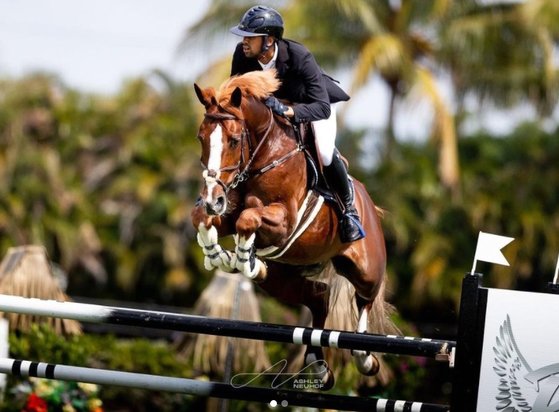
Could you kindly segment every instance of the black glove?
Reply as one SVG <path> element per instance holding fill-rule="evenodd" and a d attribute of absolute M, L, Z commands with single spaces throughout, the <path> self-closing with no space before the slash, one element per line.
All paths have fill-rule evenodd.
<path fill-rule="evenodd" d="M 276 114 L 281 116 L 285 116 L 285 112 L 288 110 L 288 107 L 279 101 L 276 97 L 273 96 L 269 96 L 265 101 L 265 105 L 269 107 Z"/>

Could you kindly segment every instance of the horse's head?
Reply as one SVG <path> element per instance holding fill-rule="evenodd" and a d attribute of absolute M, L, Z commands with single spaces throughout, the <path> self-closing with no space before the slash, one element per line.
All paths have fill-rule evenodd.
<path fill-rule="evenodd" d="M 199 129 L 198 135 L 201 145 L 201 162 L 203 169 L 204 184 L 200 196 L 200 200 L 203 204 L 208 215 L 223 215 L 228 209 L 228 193 L 245 180 L 251 149 L 251 134 L 259 133 L 252 128 L 254 113 L 265 113 L 269 115 L 269 110 L 261 103 L 261 99 L 267 96 L 276 89 L 279 84 L 273 73 L 259 72 L 252 72 L 245 75 L 234 77 L 225 82 L 217 93 L 213 88 L 203 89 L 194 84 L 196 95 L 206 110 L 203 121 Z"/>
<path fill-rule="evenodd" d="M 206 112 L 198 133 L 198 138 L 201 144 L 201 162 L 203 169 L 203 175 L 204 183 L 200 197 L 209 215 L 222 215 L 227 209 L 227 193 L 235 184 L 233 180 L 240 172 L 242 153 L 245 147 L 246 131 L 243 120 L 229 112 L 225 111 L 218 103 L 213 89 L 202 90 L 195 84 L 196 93 L 199 99 L 206 107 Z M 231 98 L 231 104 L 237 107 L 241 104 L 239 100 L 241 96 L 240 89 L 236 89 Z"/>

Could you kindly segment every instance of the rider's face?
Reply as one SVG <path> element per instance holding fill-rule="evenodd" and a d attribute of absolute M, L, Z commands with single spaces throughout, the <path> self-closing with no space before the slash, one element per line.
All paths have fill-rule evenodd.
<path fill-rule="evenodd" d="M 243 46 L 243 51 L 246 57 L 251 58 L 255 58 L 259 56 L 261 52 L 262 48 L 262 44 L 264 37 L 262 36 L 257 36 L 253 37 L 244 37 L 242 42 Z"/>

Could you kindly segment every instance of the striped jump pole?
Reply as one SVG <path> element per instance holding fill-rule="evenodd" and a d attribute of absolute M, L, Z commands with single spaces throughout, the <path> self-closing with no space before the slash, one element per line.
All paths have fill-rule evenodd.
<path fill-rule="evenodd" d="M 22 377 L 36 377 L 67 381 L 76 381 L 104 385 L 112 385 L 152 390 L 173 392 L 199 396 L 242 400 L 267 403 L 273 406 L 299 406 L 354 411 L 391 412 L 449 412 L 449 406 L 408 401 L 355 397 L 289 390 L 245 386 L 241 387 L 235 387 L 229 384 L 155 375 L 71 366 L 5 358 L 0 358 L 0 373 L 4 373 Z"/>
<path fill-rule="evenodd" d="M 54 301 L 0 294 L 0 312 L 6 312 L 69 319 L 85 322 L 143 327 L 240 338 L 328 347 L 417 356 L 434 358 L 443 361 L 452 361 L 456 342 L 421 338 L 315 329 L 283 325 L 205 317 L 167 312 L 134 309 L 70 302 Z"/>

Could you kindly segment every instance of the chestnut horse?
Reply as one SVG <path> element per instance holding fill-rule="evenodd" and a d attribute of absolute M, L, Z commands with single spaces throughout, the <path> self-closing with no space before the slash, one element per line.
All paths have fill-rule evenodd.
<path fill-rule="evenodd" d="M 332 266 L 337 274 L 343 275 L 354 286 L 359 314 L 357 332 L 373 331 L 381 334 L 391 328 L 384 296 L 386 255 L 384 239 L 377 208 L 360 182 L 354 180 L 356 206 L 366 232 L 365 238 L 348 244 L 341 243 L 337 233 L 338 219 L 335 206 L 309 189 L 305 154 L 291 124 L 283 118 L 275 116 L 262 101 L 277 89 L 279 84 L 274 71 L 257 71 L 230 78 L 216 92 L 212 87 L 204 90 L 195 85 L 196 96 L 205 107 L 205 115 L 198 134 L 202 149 L 203 185 L 200 197 L 192 213 L 192 222 L 198 233 L 198 241 L 204 252 L 206 269 L 219 268 L 226 271 L 238 271 L 257 282 L 268 293 L 285 303 L 308 306 L 313 316 L 313 328 L 323 329 L 329 309 L 329 297 L 334 291 L 328 291 L 328 284 L 314 280 L 309 277 Z M 358 369 L 364 374 L 371 375 L 378 373 L 379 362 L 375 355 L 360 351 L 353 351 Z M 306 365 L 323 358 L 321 347 L 308 346 L 305 358 Z M 217 240 L 228 235 L 234 235 L 235 251 L 222 249 Z M 322 376 L 327 389 L 335 380 L 330 369 Z"/>

